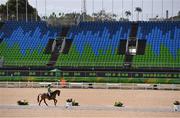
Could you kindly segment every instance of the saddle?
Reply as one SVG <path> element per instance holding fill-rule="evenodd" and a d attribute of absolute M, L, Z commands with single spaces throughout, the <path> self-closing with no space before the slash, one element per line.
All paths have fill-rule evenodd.
<path fill-rule="evenodd" d="M 50 92 L 50 95 L 47 93 L 48 98 L 51 99 L 52 95 Z"/>

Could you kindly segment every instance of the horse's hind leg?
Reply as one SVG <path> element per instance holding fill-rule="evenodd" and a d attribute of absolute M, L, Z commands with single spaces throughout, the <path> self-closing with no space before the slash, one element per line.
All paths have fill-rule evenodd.
<path fill-rule="evenodd" d="M 54 104 L 56 107 L 57 102 L 56 98 L 55 100 L 54 98 Z"/>
<path fill-rule="evenodd" d="M 44 98 L 44 103 L 45 103 L 47 107 L 48 105 L 45 100 Z"/>

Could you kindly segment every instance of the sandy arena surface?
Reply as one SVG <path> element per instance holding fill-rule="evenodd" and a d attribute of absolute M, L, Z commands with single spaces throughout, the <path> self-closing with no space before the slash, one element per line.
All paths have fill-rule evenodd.
<path fill-rule="evenodd" d="M 138 117 L 136 118 L 143 117 L 141 118 L 147 117 L 151 117 L 155 118 L 160 117 L 164 118 L 167 117 L 176 118 L 180 118 L 180 112 L 173 112 L 173 107 L 172 103 L 176 100 L 180 100 L 180 91 L 166 91 L 144 90 L 122 90 L 116 89 L 118 90 L 102 89 L 61 89 L 61 94 L 58 98 L 58 102 L 57 107 L 54 108 L 53 101 L 47 101 L 50 107 L 46 107 L 42 101 L 42 105 L 40 108 L 37 104 L 37 95 L 47 91 L 47 89 L 31 88 L 0 88 L 0 116 L 5 118 L 10 117 L 16 118 L 14 117 L 20 118 L 19 117 L 23 118 L 27 117 L 40 118 L 61 117 L 59 118 L 70 117 L 83 117 L 81 118 L 89 117 L 93 117 L 95 118 L 100 117 L 104 118 L 105 117 L 114 117 L 131 118 Z M 79 102 L 80 106 L 67 109 L 64 107 L 66 99 L 72 98 Z M 29 102 L 29 106 L 22 107 L 18 106 L 16 102 L 21 99 L 25 99 Z M 113 107 L 114 101 L 121 101 L 125 104 L 123 108 L 119 108 Z"/>

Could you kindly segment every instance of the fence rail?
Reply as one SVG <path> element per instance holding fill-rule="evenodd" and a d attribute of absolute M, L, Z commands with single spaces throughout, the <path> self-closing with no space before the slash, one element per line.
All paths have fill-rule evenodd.
<path fill-rule="evenodd" d="M 180 90 L 180 84 L 145 84 L 127 83 L 71 83 L 65 82 L 67 83 L 57 82 L 53 82 L 49 83 L 45 82 L 10 82 L 6 81 L 8 82 L 0 82 L 0 88 L 46 88 L 48 84 L 50 84 L 55 88 L 75 88 L 90 89 L 88 88 L 95 89 L 142 89 L 147 90 L 145 89 L 162 90 Z"/>

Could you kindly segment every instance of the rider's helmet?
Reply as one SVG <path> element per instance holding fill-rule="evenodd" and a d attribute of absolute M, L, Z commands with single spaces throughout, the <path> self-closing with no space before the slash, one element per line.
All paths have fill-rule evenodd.
<path fill-rule="evenodd" d="M 52 84 L 48 84 L 48 87 L 52 86 L 50 85 Z"/>

